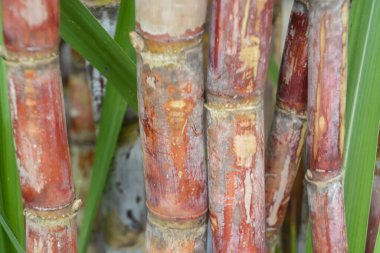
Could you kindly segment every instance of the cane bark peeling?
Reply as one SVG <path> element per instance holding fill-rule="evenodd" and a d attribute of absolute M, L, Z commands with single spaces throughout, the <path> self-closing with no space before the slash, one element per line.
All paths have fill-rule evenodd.
<path fill-rule="evenodd" d="M 266 184 L 265 190 L 266 206 L 266 233 L 267 245 L 273 253 L 278 240 L 278 233 L 284 221 L 291 192 L 298 169 L 302 154 L 302 150 L 305 142 L 306 127 L 307 87 L 307 70 L 307 51 L 308 7 L 305 1 L 296 0 L 293 6 L 283 56 L 274 119 L 268 141 L 268 146 L 266 154 L 265 172 Z"/>
<path fill-rule="evenodd" d="M 113 37 L 115 32 L 117 20 L 118 12 L 120 4 L 120 0 L 82 0 L 86 6 L 99 22 L 108 34 Z M 98 123 L 100 119 L 103 98 L 105 94 L 107 80 L 98 70 L 87 63 L 88 65 L 88 72 L 90 76 L 90 83 L 92 95 L 92 101 L 94 117 L 95 122 Z"/>
<path fill-rule="evenodd" d="M 64 113 L 61 78 L 57 54 L 59 39 L 59 0 L 3 0 L 2 4 L 6 57 L 8 69 L 8 82 L 10 94 L 10 103 L 17 160 L 20 173 L 22 192 L 25 208 L 27 238 L 26 247 L 26 252 L 76 252 L 76 236 L 75 215 L 81 201 L 74 201 L 75 195 L 71 175 L 71 168 Z"/>
<path fill-rule="evenodd" d="M 139 114 L 145 173 L 147 204 L 149 215 L 146 233 L 146 251 L 151 252 L 205 252 L 206 248 L 205 235 L 206 230 L 205 215 L 207 211 L 207 195 L 205 157 L 203 130 L 203 95 L 204 89 L 202 41 L 207 1 L 203 0 L 190 1 L 178 0 L 157 1 L 153 0 L 137 0 L 136 5 L 136 32 L 131 37 L 138 54 L 138 85 Z M 146 15 L 147 10 L 155 15 Z"/>
<path fill-rule="evenodd" d="M 377 237 L 378 230 L 380 222 L 380 197 L 379 199 L 380 193 L 380 135 L 379 133 L 378 138 L 377 155 L 375 167 L 375 172 L 373 182 L 371 203 L 368 226 L 367 232 L 366 253 L 373 253 Z"/>
<path fill-rule="evenodd" d="M 309 66 L 308 117 L 308 132 L 307 143 L 310 165 L 306 175 L 311 217 L 314 252 L 347 252 L 347 248 L 342 175 L 342 162 L 344 139 L 344 129 L 346 90 L 347 58 L 347 33 L 349 1 L 344 0 L 322 1 L 310 0 L 309 31 Z"/>
<path fill-rule="evenodd" d="M 207 86 L 207 138 L 209 169 L 210 216 L 213 245 L 213 252 L 266 252 L 265 237 L 264 172 L 264 135 L 263 96 L 266 78 L 272 20 L 273 1 L 269 0 L 247 1 L 213 0 L 210 39 L 209 72 Z"/>

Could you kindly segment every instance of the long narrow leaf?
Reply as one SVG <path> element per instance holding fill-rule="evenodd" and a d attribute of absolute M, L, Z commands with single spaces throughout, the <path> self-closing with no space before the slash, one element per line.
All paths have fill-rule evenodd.
<path fill-rule="evenodd" d="M 380 116 L 380 102 L 379 98 L 380 90 L 380 10 L 380 0 L 356 1 L 352 1 L 351 16 L 351 25 L 349 35 L 349 67 L 348 74 L 346 140 L 346 148 L 344 156 L 345 180 L 345 202 L 348 240 L 350 252 L 364 252 L 369 211 L 375 160 L 378 128 Z"/>
<path fill-rule="evenodd" d="M 25 252 L 23 248 L 18 241 L 11 229 L 8 225 L 4 218 L 2 214 L 2 212 L 0 212 L 0 224 L 4 230 L 10 240 L 17 251 L 19 253 L 23 253 Z"/>
<path fill-rule="evenodd" d="M 0 252 L 7 252 L 7 246 L 8 246 L 6 242 L 6 237 L 5 232 L 4 230 L 0 228 Z M 4 206 L 2 198 L 1 186 L 0 188 L 0 207 L 3 207 Z"/>
<path fill-rule="evenodd" d="M 112 86 L 113 84 L 117 90 L 133 109 L 137 110 L 137 89 L 135 80 L 131 74 L 135 72 L 135 62 L 128 55 L 107 33 L 100 25 L 95 18 L 79 0 L 64 0 L 60 1 L 61 7 L 61 37 L 72 47 L 84 57 L 105 76 Z"/>
<path fill-rule="evenodd" d="M 79 252 L 85 253 L 90 236 L 95 217 L 106 181 L 110 166 L 117 142 L 118 135 L 127 109 L 127 104 L 114 87 L 112 83 L 108 83 L 106 89 L 106 93 L 103 101 L 99 132 L 95 152 L 93 172 L 89 189 L 89 194 L 85 208 L 84 218 L 80 234 L 79 247 Z M 116 31 L 115 39 L 122 47 L 127 54 L 135 61 L 135 53 L 129 39 L 129 32 L 134 29 L 134 1 L 128 0 L 122 0 L 120 7 L 118 21 Z M 128 74 L 132 80 L 136 83 L 136 71 L 133 67 L 133 72 Z"/>
<path fill-rule="evenodd" d="M 273 53 L 270 57 L 268 73 L 268 77 L 274 87 L 278 87 L 277 86 L 279 75 L 279 66 L 276 64 L 275 59 Z"/>
<path fill-rule="evenodd" d="M 13 143 L 13 138 L 11 121 L 7 88 L 6 68 L 3 59 L 0 58 L 0 184 L 1 192 L 0 190 L 1 197 L 0 208 L 2 209 L 10 227 L 14 232 L 16 237 L 20 244 L 24 246 L 25 242 L 25 236 L 22 209 L 22 203 L 19 178 L 15 155 Z M 1 244 L 9 250 L 13 250 L 12 245 L 8 238 L 5 235 Z M 3 44 L 2 30 L 1 1 L 0 2 L 0 45 Z"/>

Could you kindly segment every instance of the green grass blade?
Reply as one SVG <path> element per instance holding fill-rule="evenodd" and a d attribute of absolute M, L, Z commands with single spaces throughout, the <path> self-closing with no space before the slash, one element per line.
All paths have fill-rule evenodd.
<path fill-rule="evenodd" d="M 313 252 L 312 243 L 311 225 L 309 221 L 309 224 L 307 232 L 306 247 L 306 251 L 307 253 L 311 253 Z"/>
<path fill-rule="evenodd" d="M 345 180 L 345 200 L 347 232 L 349 247 L 349 252 L 364 252 L 372 186 L 377 143 L 377 137 L 380 115 L 380 104 L 379 100 L 380 88 L 380 11 L 380 0 L 369 0 L 367 1 L 352 1 L 351 13 L 351 24 L 349 32 L 349 66 L 348 75 L 347 98 L 346 147 L 344 156 Z"/>
<path fill-rule="evenodd" d="M 89 189 L 89 193 L 85 207 L 84 217 L 79 242 L 79 252 L 85 253 L 91 233 L 92 227 L 100 201 L 114 153 L 119 133 L 127 107 L 127 104 L 117 91 L 113 85 L 109 83 L 106 88 L 106 93 L 104 98 L 99 130 L 95 152 L 93 172 Z M 129 32 L 134 30 L 135 17 L 134 14 L 134 1 L 128 0 L 122 0 L 120 7 L 118 21 L 116 31 L 115 39 L 123 48 L 126 53 L 132 56 L 133 62 L 135 59 L 135 52 L 129 40 Z M 134 79 L 134 85 L 136 82 L 136 71 L 134 66 L 133 72 L 130 76 Z"/>
<path fill-rule="evenodd" d="M 0 211 L 0 224 L 10 240 L 18 253 L 25 253 L 25 252 L 23 248 L 18 241 L 16 237 L 9 226 L 8 225 L 3 216 L 2 211 Z"/>
<path fill-rule="evenodd" d="M 0 225 L 0 252 L 7 252 L 8 250 L 7 251 L 6 239 L 6 235 L 4 234 L 5 232 L 1 227 Z M 0 188 L 0 207 L 3 207 L 4 206 L 2 198 L 1 186 Z"/>
<path fill-rule="evenodd" d="M 60 2 L 61 6 L 61 36 L 65 41 L 85 58 L 105 76 L 110 83 L 116 87 L 116 89 L 132 108 L 137 111 L 137 88 L 134 76 L 135 74 L 135 62 L 128 55 L 107 33 L 82 3 L 78 0 L 65 0 Z"/>
<path fill-rule="evenodd" d="M 0 57 L 0 185 L 1 191 L 0 189 L 1 198 L 0 207 L 3 211 L 3 215 L 7 218 L 8 224 L 21 245 L 25 245 L 25 237 L 21 195 L 17 164 L 14 150 L 12 128 L 7 88 L 7 80 L 6 67 L 3 60 Z M 13 250 L 12 245 L 8 238 L 4 234 L 2 240 L 1 245 L 9 250 L 5 252 L 12 252 Z M 3 44 L 2 30 L 1 1 L 0 2 L 0 44 Z"/>
<path fill-rule="evenodd" d="M 277 87 L 277 85 L 279 77 L 279 67 L 276 63 L 275 58 L 273 54 L 271 54 L 269 64 L 268 75 L 269 79 L 274 87 Z"/>

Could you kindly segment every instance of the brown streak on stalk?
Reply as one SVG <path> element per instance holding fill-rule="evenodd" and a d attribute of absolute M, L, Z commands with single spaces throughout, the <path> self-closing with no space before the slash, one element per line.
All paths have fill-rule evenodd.
<path fill-rule="evenodd" d="M 304 146 L 306 129 L 307 84 L 307 40 L 308 18 L 307 5 L 300 1 L 295 1 L 293 7 L 286 40 L 283 56 L 279 81 L 279 90 L 277 95 L 275 115 L 268 141 L 268 148 L 266 154 L 266 190 L 265 194 L 266 200 L 266 231 L 267 245 L 271 252 L 274 252 L 278 239 L 279 232 L 284 220 L 294 182 L 300 162 L 302 147 Z"/>

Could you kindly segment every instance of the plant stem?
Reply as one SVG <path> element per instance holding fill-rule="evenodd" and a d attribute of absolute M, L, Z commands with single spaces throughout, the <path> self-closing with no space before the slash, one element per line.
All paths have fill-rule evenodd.
<path fill-rule="evenodd" d="M 209 171 L 210 217 L 214 252 L 266 252 L 265 238 L 264 157 L 264 133 L 263 96 L 268 68 L 273 5 L 272 0 L 250 1 L 213 0 L 210 36 L 209 71 L 207 86 L 207 136 Z"/>
<path fill-rule="evenodd" d="M 204 88 L 203 65 L 203 26 L 205 22 L 207 0 L 169 0 L 164 2 L 153 0 L 136 0 L 136 32 L 131 35 L 138 54 L 138 62 L 139 90 L 138 94 L 140 127 L 144 161 L 148 215 L 148 223 L 146 231 L 146 252 L 206 252 L 206 227 L 207 195 L 205 153 L 203 130 L 203 96 Z"/>
<path fill-rule="evenodd" d="M 71 54 L 72 63 L 69 76 L 68 91 L 69 115 L 70 115 L 69 124 L 70 124 L 69 131 L 70 148 L 75 186 L 77 191 L 77 195 L 80 199 L 84 200 L 86 196 L 91 175 L 93 163 L 93 158 L 96 138 L 95 133 L 95 125 L 93 117 L 91 94 L 89 87 L 86 69 L 85 60 L 76 52 L 72 49 Z M 78 224 L 81 224 L 82 211 L 79 211 L 78 216 Z"/>
<path fill-rule="evenodd" d="M 368 225 L 367 234 L 366 248 L 365 253 L 373 253 L 376 242 L 378 231 L 380 220 L 380 163 L 380 135 L 379 133 L 378 138 L 377 155 L 375 167 L 375 172 L 373 182 L 372 190 L 371 205 L 370 209 Z"/>
<path fill-rule="evenodd" d="M 57 54 L 59 41 L 59 0 L 43 0 L 36 6 L 34 1 L 8 0 L 2 0 L 5 47 L 8 70 L 8 76 L 9 92 L 16 153 L 20 176 L 26 222 L 26 252 L 77 252 L 75 215 L 80 205 L 80 200 L 74 201 L 75 196 L 71 175 L 71 168 L 66 129 L 63 103 L 61 78 Z"/>
<path fill-rule="evenodd" d="M 306 252 L 306 246 L 307 236 L 309 224 L 309 207 L 308 202 L 307 187 L 307 183 L 304 177 L 303 178 L 303 187 L 302 194 L 301 207 L 301 211 L 299 229 L 297 241 L 297 253 L 302 253 Z M 307 157 L 306 147 L 304 147 L 303 158 L 304 172 L 307 171 L 308 162 Z"/>
<path fill-rule="evenodd" d="M 303 147 L 305 142 L 306 126 L 307 86 L 307 51 L 308 7 L 305 1 L 296 0 L 293 6 L 283 56 L 280 74 L 274 119 L 268 141 L 268 146 L 266 154 L 266 168 L 265 172 L 266 180 L 265 184 L 266 212 L 266 240 L 269 248 L 273 253 L 278 242 L 278 235 L 284 221 L 291 193 L 298 169 L 302 154 Z"/>
<path fill-rule="evenodd" d="M 347 252 L 347 246 L 342 175 L 342 162 L 344 146 L 344 141 L 347 62 L 347 29 L 348 23 L 349 1 L 345 0 L 310 0 L 309 24 L 309 75 L 308 80 L 309 84 L 308 97 L 308 135 L 307 142 L 309 166 L 306 176 L 311 221 L 314 252 Z"/>

